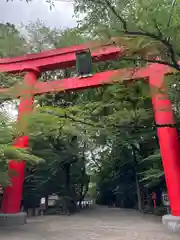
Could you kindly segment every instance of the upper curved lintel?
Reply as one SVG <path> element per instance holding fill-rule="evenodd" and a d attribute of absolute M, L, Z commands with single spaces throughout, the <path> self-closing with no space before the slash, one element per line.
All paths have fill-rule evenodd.
<path fill-rule="evenodd" d="M 41 70 L 39 71 L 44 71 L 71 67 L 75 65 L 76 56 L 75 55 L 76 52 L 81 51 L 88 49 L 88 44 L 83 44 L 85 45 L 78 45 L 70 47 L 63 48 L 45 51 L 43 52 L 24 55 L 24 56 L 9 58 L 0 59 L 0 72 L 18 73 L 19 72 L 25 71 L 29 69 L 35 69 L 37 68 Z M 98 61 L 103 61 L 107 60 L 114 59 L 118 56 L 124 52 L 122 48 L 112 45 L 105 45 L 98 49 L 93 51 L 92 54 L 93 60 L 97 62 Z"/>

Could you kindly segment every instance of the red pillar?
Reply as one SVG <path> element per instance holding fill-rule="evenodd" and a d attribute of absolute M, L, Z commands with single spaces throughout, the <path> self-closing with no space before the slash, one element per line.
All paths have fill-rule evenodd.
<path fill-rule="evenodd" d="M 25 166 L 25 162 L 15 161 L 11 160 L 9 164 L 9 173 L 10 175 L 13 170 L 17 173 L 11 177 L 10 176 L 11 182 L 11 186 L 5 188 L 3 198 L 1 210 L 1 212 L 6 213 L 14 214 L 19 212 L 21 203 L 23 187 L 24 178 Z M 25 117 L 31 112 L 33 105 L 33 97 L 31 93 L 31 90 L 34 84 L 37 80 L 39 73 L 38 71 L 32 70 L 26 74 L 24 78 L 25 88 L 22 93 L 22 97 L 20 101 L 18 115 L 18 120 L 20 123 L 20 128 L 22 131 L 22 133 L 27 134 L 26 129 L 26 123 L 23 121 L 26 121 Z M 24 148 L 28 147 L 28 136 L 24 135 L 24 136 L 20 137 L 15 141 L 14 146 L 18 147 L 19 148 Z"/>
<path fill-rule="evenodd" d="M 165 66 L 157 64 L 150 65 L 150 71 L 149 82 L 151 90 L 154 113 L 155 122 L 157 126 L 157 136 L 158 134 L 160 148 L 162 159 L 165 175 L 167 188 L 168 190 L 168 195 L 170 202 L 172 213 L 172 215 L 176 216 L 180 216 L 180 152 L 178 134 L 177 130 L 175 126 L 175 122 L 173 114 L 172 105 L 168 95 L 166 87 L 164 83 L 164 72 Z M 161 91 L 157 91 L 158 88 Z"/>

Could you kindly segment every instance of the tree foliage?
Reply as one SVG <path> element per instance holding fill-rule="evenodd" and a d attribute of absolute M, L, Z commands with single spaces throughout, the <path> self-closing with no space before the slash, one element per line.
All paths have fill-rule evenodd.
<path fill-rule="evenodd" d="M 10 160 L 13 159 L 16 161 L 27 161 L 34 164 L 38 164 L 38 163 L 43 160 L 34 155 L 27 149 L 19 149 L 12 146 L 11 147 L 14 136 L 14 133 L 12 124 L 10 123 L 8 118 L 1 111 L 0 118 L 0 145 L 0 183 L 1 187 L 6 186 L 10 184 L 10 176 L 13 174 L 18 174 L 15 172 L 9 172 L 9 175 L 8 172 L 8 165 Z"/>
<path fill-rule="evenodd" d="M 100 39 L 105 36 L 108 39 L 120 45 L 126 45 L 126 56 L 128 59 L 145 62 L 157 61 L 173 67 L 179 71 L 178 61 L 180 57 L 178 44 L 179 38 L 177 31 L 179 27 L 178 16 L 180 5 L 178 1 L 158 1 L 150 0 L 152 1 L 130 0 L 126 1 L 114 0 L 97 0 L 93 1 L 87 0 L 75 0 L 75 9 L 77 14 L 86 14 L 81 23 L 81 26 L 96 35 Z M 158 56 L 161 60 L 156 60 Z"/>
<path fill-rule="evenodd" d="M 64 198 L 76 201 L 82 201 L 86 194 L 90 182 L 93 196 L 96 196 L 99 203 L 108 204 L 113 201 L 113 196 L 116 196 L 116 205 L 123 207 L 137 207 L 142 210 L 142 192 L 155 191 L 160 192 L 160 188 L 166 188 L 163 169 L 153 117 L 151 98 L 147 84 L 140 81 L 128 83 L 122 83 L 118 82 L 111 86 L 103 86 L 96 89 L 88 89 L 78 92 L 69 92 L 53 93 L 36 97 L 36 106 L 32 116 L 29 120 L 29 127 L 32 153 L 46 161 L 38 166 L 28 166 L 26 176 L 24 190 L 24 199 L 31 199 L 35 206 L 41 196 L 46 196 L 55 193 Z M 178 47 L 179 37 L 178 31 L 179 27 L 178 14 L 180 5 L 177 1 L 173 1 L 109 0 L 75 0 L 75 10 L 77 14 L 86 16 L 79 23 L 79 27 L 62 31 L 58 29 L 49 29 L 40 22 L 26 26 L 28 38 L 24 45 L 27 52 L 39 52 L 47 49 L 67 46 L 81 43 L 91 40 L 98 40 L 102 43 L 115 43 L 126 48 L 126 56 L 116 61 L 110 61 L 103 63 L 93 64 L 93 73 L 110 69 L 117 69 L 132 66 L 141 66 L 149 62 L 160 62 L 179 70 L 178 60 L 180 56 Z M 169 83 L 169 91 L 173 101 L 179 127 L 179 75 L 167 77 Z M 47 81 L 51 79 L 62 79 L 77 74 L 74 68 L 46 72 L 42 74 L 40 81 Z M 69 211 L 69 204 L 68 200 L 65 211 Z"/>

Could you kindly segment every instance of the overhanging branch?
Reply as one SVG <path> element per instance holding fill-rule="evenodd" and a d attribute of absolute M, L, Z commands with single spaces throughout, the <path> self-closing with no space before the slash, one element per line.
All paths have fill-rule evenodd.
<path fill-rule="evenodd" d="M 122 58 L 118 60 L 123 61 L 121 60 L 130 61 L 138 61 L 148 63 L 157 63 L 172 67 L 173 68 L 179 71 L 180 70 L 180 66 L 176 64 L 175 66 L 174 63 L 169 63 L 171 62 L 155 59 L 144 58 L 142 57 L 143 58 L 135 57 L 122 57 Z"/>
<path fill-rule="evenodd" d="M 117 128 L 118 127 L 130 129 L 133 128 L 134 130 L 134 125 L 128 126 L 129 125 L 113 124 L 108 124 L 104 127 L 103 128 L 101 123 L 101 125 L 99 124 L 94 124 L 90 122 L 82 121 L 84 120 L 76 119 L 76 118 L 66 114 L 62 115 L 55 113 L 52 111 L 44 110 L 40 110 L 40 112 L 45 114 L 49 114 L 56 117 L 61 118 L 69 119 L 74 122 L 77 123 L 79 123 L 93 127 L 95 127 L 103 130 L 107 127 L 113 127 Z M 144 124 L 143 126 L 138 126 L 138 128 L 143 129 L 145 128 Z"/>
<path fill-rule="evenodd" d="M 144 31 L 131 31 L 128 29 L 128 25 L 126 20 L 116 11 L 116 9 L 109 0 L 104 0 L 106 5 L 120 22 L 122 23 L 123 29 L 122 33 L 128 36 L 142 36 L 147 37 L 153 40 L 159 41 L 160 42 L 165 46 L 166 46 L 168 50 L 168 54 L 172 62 L 172 63 L 165 64 L 178 70 L 179 72 L 180 68 L 180 67 L 178 63 L 177 64 L 176 54 L 173 45 L 170 43 L 169 38 L 165 37 L 164 38 L 162 33 L 160 34 L 157 22 L 155 27 L 158 28 L 158 35 L 156 35 L 156 34 Z M 103 4 L 101 0 L 100 2 L 102 4 Z"/>

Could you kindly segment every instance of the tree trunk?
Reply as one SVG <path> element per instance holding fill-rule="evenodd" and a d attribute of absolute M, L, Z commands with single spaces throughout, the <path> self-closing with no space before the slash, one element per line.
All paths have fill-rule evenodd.
<path fill-rule="evenodd" d="M 65 181 L 65 189 L 64 204 L 62 205 L 64 205 L 63 209 L 64 207 L 64 211 L 66 214 L 70 214 L 71 210 L 70 209 L 71 191 L 70 182 L 70 172 L 71 164 L 69 163 L 65 163 L 67 164 L 64 164 Z"/>
<path fill-rule="evenodd" d="M 142 211 L 142 205 L 141 192 L 139 182 L 137 175 L 137 173 L 135 177 L 136 183 L 136 190 L 138 205 L 138 210 L 141 211 Z"/>
<path fill-rule="evenodd" d="M 82 202 L 84 199 L 83 191 L 84 187 L 84 184 L 82 183 L 80 188 L 80 192 L 79 205 L 80 210 L 82 207 Z"/>
<path fill-rule="evenodd" d="M 84 165 L 81 171 L 81 183 L 80 192 L 79 207 L 82 208 L 82 201 L 84 200 L 84 196 L 83 192 L 84 188 L 84 183 L 85 171 L 85 167 Z"/>
<path fill-rule="evenodd" d="M 66 195 L 69 196 L 70 196 L 70 164 L 66 164 L 65 167 L 65 181 Z"/>
<path fill-rule="evenodd" d="M 138 210 L 141 211 L 142 211 L 142 206 L 141 191 L 139 181 L 137 174 L 137 163 L 136 152 L 133 144 L 131 144 L 133 156 L 134 166 L 134 173 L 135 177 L 136 191 L 137 200 Z"/>

